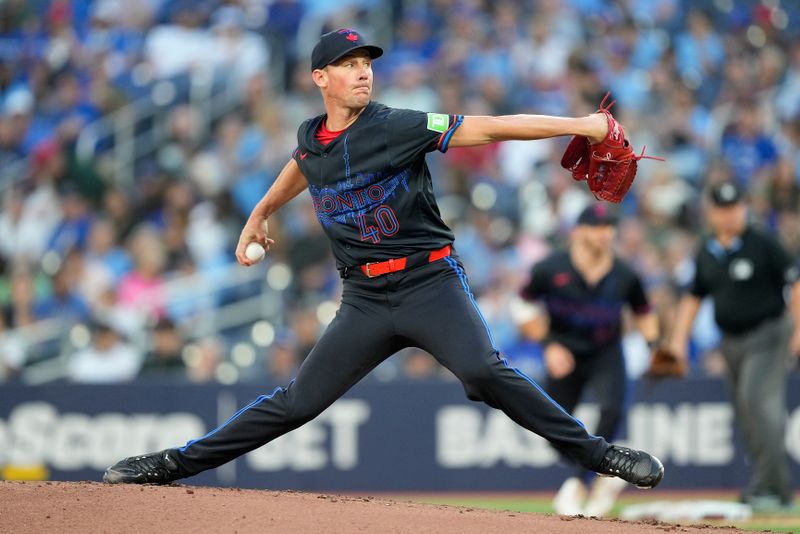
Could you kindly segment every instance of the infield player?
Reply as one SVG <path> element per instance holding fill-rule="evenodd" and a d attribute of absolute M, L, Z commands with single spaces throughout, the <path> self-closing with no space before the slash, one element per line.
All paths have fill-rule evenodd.
<path fill-rule="evenodd" d="M 615 255 L 613 248 L 617 217 L 605 204 L 593 203 L 580 214 L 572 231 L 567 249 L 555 252 L 533 266 L 529 280 L 519 295 L 530 304 L 514 307 L 521 311 L 516 314 L 522 334 L 543 344 L 547 377 L 546 392 L 571 414 L 586 391 L 591 389 L 600 408 L 600 416 L 595 433 L 609 441 L 614 437 L 623 418 L 627 381 L 622 345 L 623 308 L 628 307 L 633 314 L 637 328 L 651 347 L 657 347 L 659 334 L 658 318 L 651 308 L 639 277 L 630 265 Z M 586 489 L 592 475 L 582 465 L 576 465 L 574 472 L 562 485 L 554 500 L 554 511 L 563 515 L 603 516 L 609 512 L 624 484 L 619 478 L 597 477 L 590 490 Z"/>
<path fill-rule="evenodd" d="M 235 256 L 242 265 L 251 265 L 244 252 L 253 240 L 269 248 L 267 221 L 282 206 L 308 188 L 319 220 L 329 238 L 344 283 L 341 307 L 291 382 L 251 401 L 220 427 L 177 448 L 125 459 L 107 469 L 103 479 L 109 483 L 166 483 L 222 465 L 312 420 L 385 359 L 402 348 L 415 345 L 429 352 L 460 379 L 469 398 L 502 410 L 521 426 L 548 439 L 558 450 L 589 470 L 621 478 L 644 489 L 656 486 L 664 476 L 661 461 L 645 452 L 609 445 L 604 438 L 589 434 L 582 424 L 549 397 L 537 383 L 506 363 L 495 344 L 471 292 L 463 266 L 453 246 L 454 234 L 443 222 L 432 191 L 432 178 L 425 160 L 426 153 L 514 139 L 531 140 L 566 135 L 582 135 L 595 142 L 607 137 L 609 120 L 603 112 L 580 118 L 523 115 L 494 117 L 450 115 L 390 108 L 372 101 L 372 61 L 382 55 L 382 48 L 365 43 L 357 31 L 343 29 L 324 34 L 312 51 L 312 79 L 321 92 L 327 113 L 304 121 L 298 131 L 298 146 L 274 183 L 253 210 L 240 236 Z"/>

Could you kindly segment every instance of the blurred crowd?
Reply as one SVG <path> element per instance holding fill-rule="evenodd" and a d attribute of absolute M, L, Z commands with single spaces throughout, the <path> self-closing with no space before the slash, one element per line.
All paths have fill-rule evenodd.
<path fill-rule="evenodd" d="M 794 255 L 800 254 L 800 3 L 786 0 L 392 0 L 93 0 L 7 0 L 0 5 L 0 352 L 0 381 L 23 377 L 26 368 L 56 358 L 63 363 L 53 377 L 79 382 L 113 382 L 145 377 L 156 379 L 279 382 L 290 378 L 330 318 L 341 285 L 307 193 L 285 207 L 270 225 L 276 243 L 260 273 L 280 264 L 292 274 L 276 293 L 277 319 L 244 329 L 197 329 L 198 308 L 221 305 L 242 296 L 233 289 L 191 306 L 175 301 L 171 284 L 200 274 L 204 284 L 222 283 L 234 267 L 233 251 L 244 220 L 296 147 L 296 129 L 302 120 L 322 112 L 321 100 L 310 78 L 309 51 L 321 32 L 352 26 L 388 50 L 375 64 L 375 99 L 390 106 L 468 115 L 529 113 L 578 116 L 593 112 L 608 90 L 617 101 L 613 109 L 637 147 L 666 158 L 666 163 L 642 160 L 636 182 L 622 206 L 617 251 L 641 273 L 667 333 L 678 294 L 692 278 L 694 253 L 703 224 L 703 192 L 710 183 L 733 179 L 747 191 L 753 219 L 779 236 Z M 566 138 L 453 150 L 428 157 L 443 215 L 456 232 L 456 247 L 495 340 L 514 363 L 536 376 L 541 370 L 539 347 L 520 338 L 509 309 L 533 262 L 562 245 L 579 212 L 594 199 L 558 165 Z M 170 80 L 179 95 L 160 111 L 168 140 L 134 162 L 133 180 L 121 180 L 113 163 L 119 152 L 113 138 L 97 144 L 92 158 L 79 157 L 79 138 L 89 124 L 140 103 L 162 80 Z M 204 128 L 204 111 L 191 104 L 192 75 L 202 70 L 217 84 L 237 88 L 237 106 Z M 710 309 L 702 312 L 691 349 L 694 373 L 719 374 L 718 335 Z M 375 370 L 372 380 L 447 376 L 426 353 L 408 350 Z M 33 347 L 26 336 L 52 319 L 67 335 Z M 646 356 L 642 341 L 631 338 L 627 344 L 633 374 Z M 237 291 L 258 291 L 264 286 L 250 282 Z"/>

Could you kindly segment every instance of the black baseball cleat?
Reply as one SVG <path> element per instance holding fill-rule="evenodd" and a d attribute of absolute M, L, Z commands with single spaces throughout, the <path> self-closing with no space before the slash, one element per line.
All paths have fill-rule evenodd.
<path fill-rule="evenodd" d="M 173 481 L 184 477 L 181 469 L 175 460 L 175 449 L 167 449 L 159 452 L 126 458 L 118 462 L 106 470 L 103 477 L 103 482 L 110 484 L 126 483 L 131 484 L 167 484 Z"/>
<path fill-rule="evenodd" d="M 664 476 L 664 468 L 659 459 L 645 452 L 615 445 L 611 445 L 608 449 L 596 472 L 601 475 L 616 476 L 642 489 L 651 489 L 658 485 Z"/>

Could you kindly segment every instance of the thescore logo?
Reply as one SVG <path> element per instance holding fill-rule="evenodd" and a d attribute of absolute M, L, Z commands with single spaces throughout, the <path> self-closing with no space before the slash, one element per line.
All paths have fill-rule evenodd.
<path fill-rule="evenodd" d="M 82 413 L 59 413 L 54 406 L 46 402 L 27 402 L 19 405 L 12 410 L 7 421 L 0 420 L 0 465 L 10 464 L 23 466 L 45 464 L 57 470 L 69 471 L 89 468 L 101 470 L 126 456 L 162 449 L 184 443 L 190 438 L 205 434 L 205 423 L 198 417 L 190 413 L 146 414 L 101 413 L 93 416 Z"/>
<path fill-rule="evenodd" d="M 7 421 L 0 419 L 0 465 L 32 466 L 45 465 L 59 471 L 75 471 L 85 469 L 103 470 L 121 458 L 184 444 L 190 440 L 206 434 L 207 429 L 203 419 L 193 414 L 177 412 L 162 414 L 127 414 L 111 412 L 90 415 L 75 412 L 59 413 L 55 406 L 46 402 L 27 402 L 16 406 L 10 413 Z M 248 454 L 245 459 L 252 470 L 259 471 L 277 471 L 285 469 L 297 471 L 314 471 L 330 467 L 341 470 L 351 470 L 359 464 L 359 430 L 369 418 L 371 406 L 364 400 L 339 400 L 315 420 Z"/>

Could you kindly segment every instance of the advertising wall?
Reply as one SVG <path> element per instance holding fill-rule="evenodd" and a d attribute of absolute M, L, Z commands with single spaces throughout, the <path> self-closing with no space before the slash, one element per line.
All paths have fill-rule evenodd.
<path fill-rule="evenodd" d="M 228 465 L 193 478 L 191 483 L 259 488 L 335 491 L 512 491 L 556 489 L 568 471 L 554 450 L 541 438 L 516 426 L 503 414 L 467 400 L 459 383 L 439 382 L 360 384 L 314 421 Z M 56 480 L 99 480 L 105 467 L 125 456 L 179 445 L 207 433 L 253 399 L 273 388 L 131 384 L 114 386 L 53 385 L 44 387 L 3 386 L 0 390 L 0 467 L 5 478 L 44 478 Z M 619 441 L 653 452 L 664 461 L 667 471 L 663 488 L 739 488 L 746 482 L 748 470 L 735 428 L 735 418 L 721 381 L 708 379 L 635 384 L 631 407 Z M 789 386 L 787 446 L 795 479 L 800 481 L 800 378 L 793 377 Z M 596 407 L 589 403 L 579 406 L 578 415 L 591 430 L 598 416 Z"/>

